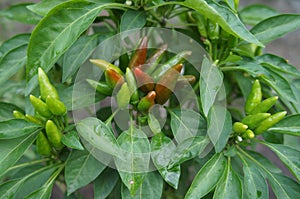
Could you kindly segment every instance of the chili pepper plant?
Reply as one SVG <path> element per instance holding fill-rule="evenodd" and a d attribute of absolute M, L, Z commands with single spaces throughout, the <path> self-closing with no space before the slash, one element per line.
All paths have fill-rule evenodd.
<path fill-rule="evenodd" d="M 146 0 L 43 0 L 35 3 L 22 3 L 10 6 L 0 11 L 0 17 L 30 25 L 34 29 L 30 32 L 14 35 L 6 41 L 1 41 L 0 52 L 0 192 L 1 198 L 90 198 L 92 193 L 93 198 L 191 199 L 206 198 L 265 198 L 294 199 L 300 197 L 300 113 L 300 71 L 285 59 L 265 51 L 265 47 L 271 42 L 300 27 L 300 14 L 282 14 L 266 5 L 251 5 L 240 8 L 238 0 L 156 0 L 152 1 Z"/>

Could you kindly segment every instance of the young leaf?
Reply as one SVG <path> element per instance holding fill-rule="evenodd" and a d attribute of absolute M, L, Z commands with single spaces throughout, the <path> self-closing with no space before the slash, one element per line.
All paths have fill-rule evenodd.
<path fill-rule="evenodd" d="M 274 16 L 264 20 L 259 23 L 252 28 L 251 31 L 256 37 L 258 40 L 264 44 L 266 44 L 290 32 L 297 30 L 300 26 L 300 14 L 283 14 L 275 16 Z"/>
<path fill-rule="evenodd" d="M 226 144 L 232 129 L 232 125 L 231 116 L 229 112 L 223 107 L 219 106 L 212 106 L 208 114 L 207 121 L 207 133 L 215 148 L 215 151 L 218 153 L 222 151 Z"/>
<path fill-rule="evenodd" d="M 63 144 L 70 148 L 80 150 L 84 150 L 84 148 L 80 142 L 80 140 L 77 132 L 76 131 L 73 131 L 69 132 L 63 135 L 62 140 L 61 140 Z"/>
<path fill-rule="evenodd" d="M 100 174 L 94 182 L 94 198 L 97 199 L 105 199 L 112 191 L 118 181 L 119 177 L 117 171 L 113 169 L 109 168 L 108 167 L 105 171 Z"/>
<path fill-rule="evenodd" d="M 160 174 L 167 183 L 174 188 L 177 189 L 179 181 L 180 173 L 180 165 L 175 166 L 171 168 L 168 168 L 168 165 L 173 154 L 176 148 L 175 144 L 173 142 L 170 138 L 166 136 L 162 133 L 159 133 L 152 137 L 151 144 L 151 157 L 153 162 L 155 166 L 158 170 Z"/>
<path fill-rule="evenodd" d="M 196 199 L 201 198 L 211 191 L 217 184 L 223 174 L 225 169 L 226 169 L 227 162 L 222 153 L 218 153 L 220 154 L 215 154 L 201 169 L 197 174 L 194 179 L 188 191 L 185 196 L 185 199 Z"/>
<path fill-rule="evenodd" d="M 204 57 L 202 64 L 199 83 L 200 85 L 200 94 L 202 109 L 204 113 L 205 116 L 207 117 L 209 111 L 213 104 L 214 104 L 217 94 L 221 88 L 223 84 L 223 74 L 218 67 L 212 64 L 211 63 L 208 59 L 208 58 Z"/>
<path fill-rule="evenodd" d="M 85 151 L 81 151 L 73 150 L 70 154 L 66 162 L 65 171 L 65 178 L 67 186 L 67 191 L 68 195 L 69 195 L 78 189 L 86 185 L 92 181 L 104 170 L 106 166 L 101 163 L 92 156 L 89 152 Z"/>
<path fill-rule="evenodd" d="M 189 138 L 193 137 L 197 135 L 204 135 L 206 131 L 206 123 L 202 116 L 198 113 L 192 110 L 170 110 L 171 120 L 171 128 L 175 138 L 178 143 L 180 143 Z"/>
<path fill-rule="evenodd" d="M 146 15 L 144 11 L 131 10 L 127 10 L 122 16 L 121 18 L 120 31 L 121 32 L 123 32 L 129 30 L 138 28 L 142 28 L 146 23 L 147 19 Z"/>
<path fill-rule="evenodd" d="M 155 115 L 150 112 L 149 111 L 148 118 L 148 124 L 151 130 L 154 134 L 159 134 L 161 131 L 161 127 L 159 122 L 158 119 L 156 119 Z"/>
<path fill-rule="evenodd" d="M 1 158 L 0 165 L 0 177 L 4 175 L 7 170 L 8 169 L 14 164 L 17 162 L 17 161 L 24 153 L 33 142 L 36 138 L 37 134 L 33 132 L 33 134 L 28 136 L 28 135 L 21 137 L 13 139 L 5 140 L 0 140 L 0 160 Z"/>
<path fill-rule="evenodd" d="M 268 128 L 268 132 L 275 133 L 290 134 L 288 135 L 298 136 L 299 138 L 300 134 L 300 123 L 299 125 L 300 118 L 300 114 L 296 114 L 294 115 L 290 115 L 286 117 L 278 123 L 274 125 L 274 126 L 269 129 Z"/>
<path fill-rule="evenodd" d="M 12 114 L 14 110 L 16 110 L 22 113 L 24 113 L 24 111 L 17 106 L 13 104 L 4 102 L 0 102 L 0 122 L 12 119 L 14 119 L 14 118 L 13 114 Z"/>
<path fill-rule="evenodd" d="M 149 198 L 150 199 L 161 198 L 163 190 L 163 182 L 160 176 L 155 172 L 149 172 L 145 177 L 144 181 L 137 192 L 134 196 L 130 195 L 130 193 L 128 189 L 123 185 L 121 190 L 122 198 L 123 199 L 145 199 Z"/>
<path fill-rule="evenodd" d="M 31 122 L 21 119 L 10 119 L 12 120 L 8 120 L 0 122 L 0 139 L 10 139 L 19 137 L 30 134 L 34 132 L 35 132 L 41 128 L 41 126 Z"/>

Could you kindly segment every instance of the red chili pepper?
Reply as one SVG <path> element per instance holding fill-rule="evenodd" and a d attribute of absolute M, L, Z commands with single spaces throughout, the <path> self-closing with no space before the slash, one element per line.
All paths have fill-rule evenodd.
<path fill-rule="evenodd" d="M 121 85 L 125 82 L 123 76 L 114 70 L 109 68 L 110 69 L 105 70 L 105 75 L 107 84 L 113 88 L 116 86 L 120 86 Z"/>
<path fill-rule="evenodd" d="M 142 38 L 138 47 L 132 56 L 129 63 L 128 67 L 131 69 L 138 66 L 145 64 L 146 60 L 147 50 L 147 46 L 148 40 L 147 36 L 146 36 Z"/>
<path fill-rule="evenodd" d="M 148 93 L 150 91 L 154 90 L 154 82 L 152 78 L 147 74 L 142 71 L 141 69 L 136 67 L 136 68 L 133 69 L 133 72 L 135 76 L 137 83 L 137 87 L 139 87 L 144 93 Z"/>

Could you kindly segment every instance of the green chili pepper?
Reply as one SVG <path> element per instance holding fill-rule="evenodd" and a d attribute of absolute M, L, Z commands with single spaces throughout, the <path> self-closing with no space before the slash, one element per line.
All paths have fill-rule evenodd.
<path fill-rule="evenodd" d="M 127 67 L 129 63 L 129 57 L 127 53 L 122 54 L 119 58 L 119 68 L 123 71 L 125 72 Z"/>
<path fill-rule="evenodd" d="M 131 98 L 130 99 L 132 100 L 130 100 L 132 104 L 134 104 L 138 103 L 139 99 L 139 95 L 138 93 L 136 81 L 133 73 L 129 68 L 126 68 L 126 73 L 125 75 L 128 86 L 130 93 Z"/>
<path fill-rule="evenodd" d="M 263 113 L 267 112 L 277 101 L 278 100 L 278 96 L 275 96 L 268 98 L 264 100 L 256 106 L 253 109 L 250 113 L 252 114 Z"/>
<path fill-rule="evenodd" d="M 148 38 L 146 36 L 141 39 L 141 40 L 138 47 L 132 56 L 128 65 L 129 68 L 131 69 L 135 67 L 140 66 L 145 64 L 147 52 L 147 48 Z"/>
<path fill-rule="evenodd" d="M 61 131 L 60 131 L 56 125 L 52 120 L 48 120 L 45 127 L 46 133 L 49 141 L 55 148 L 60 149 L 64 146 L 63 145 L 61 141 L 63 135 Z"/>
<path fill-rule="evenodd" d="M 98 82 L 90 79 L 86 79 L 87 82 L 97 91 L 102 94 L 106 96 L 110 96 L 112 95 L 112 91 L 113 91 L 111 87 L 105 82 Z"/>
<path fill-rule="evenodd" d="M 123 76 L 115 71 L 114 69 L 107 69 L 105 72 L 106 81 L 108 85 L 112 88 L 115 88 L 116 86 L 120 86 L 125 82 Z"/>
<path fill-rule="evenodd" d="M 147 73 L 147 74 L 151 74 L 157 67 L 162 58 L 164 53 L 167 49 L 167 44 L 166 44 L 162 46 L 156 51 L 154 53 L 146 62 L 143 68 L 142 66 L 141 69 Z"/>
<path fill-rule="evenodd" d="M 27 114 L 26 113 L 25 118 L 26 120 L 33 123 L 40 125 L 43 125 L 43 121 L 42 121 L 38 118 L 34 116 Z"/>
<path fill-rule="evenodd" d="M 129 104 L 130 100 L 130 91 L 128 87 L 127 83 L 123 83 L 121 87 L 116 96 L 116 100 L 119 107 L 122 109 L 126 108 Z"/>
<path fill-rule="evenodd" d="M 180 75 L 180 71 L 182 70 L 182 64 L 177 64 L 165 72 L 165 74 L 163 74 L 157 83 L 155 89 L 157 95 L 156 98 L 156 102 L 160 104 L 164 104 L 169 98 L 173 91 L 176 85 L 177 81 Z"/>
<path fill-rule="evenodd" d="M 255 137 L 255 133 L 252 131 L 253 130 L 247 129 L 245 133 L 243 135 L 244 138 L 253 139 Z"/>
<path fill-rule="evenodd" d="M 248 128 L 248 126 L 240 122 L 235 122 L 233 125 L 233 131 L 239 134 L 241 134 L 245 133 Z"/>
<path fill-rule="evenodd" d="M 245 105 L 245 110 L 246 114 L 250 114 L 253 109 L 260 103 L 262 99 L 262 95 L 261 86 L 259 80 L 255 80 L 252 86 L 252 88 L 246 100 Z"/>
<path fill-rule="evenodd" d="M 42 100 L 46 101 L 47 96 L 50 96 L 54 98 L 59 99 L 59 97 L 58 93 L 56 89 L 51 83 L 47 75 L 42 68 L 38 68 L 38 80 L 40 88 L 40 93 Z"/>
<path fill-rule="evenodd" d="M 67 113 L 67 109 L 64 103 L 61 101 L 57 99 L 53 98 L 49 96 L 48 96 L 46 100 L 46 103 L 49 108 L 49 110 L 50 110 L 52 114 L 56 115 L 61 116 L 65 115 Z"/>
<path fill-rule="evenodd" d="M 141 99 L 138 104 L 137 109 L 142 112 L 146 113 L 155 103 L 156 93 L 155 91 L 150 91 L 145 97 L 141 98 Z"/>
<path fill-rule="evenodd" d="M 90 59 L 89 61 L 97 66 L 102 70 L 105 71 L 109 69 L 111 69 L 115 71 L 121 75 L 123 75 L 123 73 L 120 68 L 104 60 L 98 59 Z"/>
<path fill-rule="evenodd" d="M 14 110 L 13 113 L 14 118 L 19 119 L 25 119 L 25 115 L 22 113 L 16 110 Z"/>
<path fill-rule="evenodd" d="M 287 113 L 286 111 L 281 111 L 283 112 L 279 112 L 272 115 L 268 118 L 261 122 L 259 126 L 254 130 L 254 133 L 257 135 L 261 134 L 274 125 L 284 118 Z"/>
<path fill-rule="evenodd" d="M 137 87 L 139 87 L 144 93 L 148 93 L 148 92 L 153 90 L 154 88 L 154 82 L 152 78 L 147 74 L 142 71 L 141 69 L 136 67 L 136 68 L 133 69 L 133 72 L 136 79 Z"/>
<path fill-rule="evenodd" d="M 215 23 L 211 21 L 209 21 L 208 24 L 208 37 L 212 40 L 218 40 L 219 38 L 220 27 L 219 27 L 218 23 Z"/>
<path fill-rule="evenodd" d="M 50 144 L 43 132 L 40 132 L 38 135 L 36 142 L 36 146 L 37 152 L 41 155 L 46 156 L 50 156 L 52 151 L 51 145 Z"/>
<path fill-rule="evenodd" d="M 166 71 L 173 67 L 175 65 L 177 65 L 183 63 L 186 58 L 191 55 L 191 51 L 184 51 L 179 53 L 173 57 L 164 64 L 159 67 L 158 69 L 153 72 L 151 76 L 152 76 L 154 80 L 158 80 L 162 75 L 166 73 Z"/>
<path fill-rule="evenodd" d="M 242 123 L 248 125 L 249 128 L 252 129 L 256 128 L 260 123 L 261 122 L 271 116 L 271 114 L 269 113 L 260 113 L 253 115 L 249 115 L 243 118 Z"/>
<path fill-rule="evenodd" d="M 207 38 L 206 22 L 206 18 L 203 15 L 196 12 L 194 12 L 190 15 L 194 18 L 197 25 L 198 31 L 202 37 Z"/>
<path fill-rule="evenodd" d="M 33 106 L 38 113 L 43 116 L 48 118 L 52 116 L 52 114 L 47 105 L 47 104 L 40 99 L 32 95 L 30 95 L 30 101 Z"/>

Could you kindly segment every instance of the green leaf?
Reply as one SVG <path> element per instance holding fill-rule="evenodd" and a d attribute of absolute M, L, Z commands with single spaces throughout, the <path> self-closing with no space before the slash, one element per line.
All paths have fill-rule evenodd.
<path fill-rule="evenodd" d="M 223 199 L 242 198 L 243 192 L 243 187 L 241 181 L 238 176 L 232 168 L 230 162 L 229 164 L 228 162 L 227 167 L 222 177 L 218 183 L 214 193 L 213 199 Z"/>
<path fill-rule="evenodd" d="M 213 104 L 214 104 L 217 94 L 221 88 L 223 84 L 223 74 L 218 67 L 210 62 L 208 58 L 204 57 L 202 64 L 199 83 L 200 85 L 200 90 L 201 96 L 200 94 L 202 109 L 203 111 L 205 116 L 207 117 L 209 111 Z"/>
<path fill-rule="evenodd" d="M 13 5 L 6 9 L 0 11 L 0 17 L 5 17 L 9 19 L 18 21 L 22 23 L 29 24 L 36 24 L 40 21 L 41 17 L 30 11 L 27 7 L 28 6 L 33 4 L 31 3 L 20 3 L 22 4 Z"/>
<path fill-rule="evenodd" d="M 225 169 L 226 169 L 227 162 L 225 158 L 222 153 L 218 153 L 220 154 L 216 154 L 208 161 L 206 163 L 200 170 L 195 177 L 190 187 L 185 196 L 185 199 L 196 199 L 201 198 L 211 191 L 217 184 L 223 174 Z"/>
<path fill-rule="evenodd" d="M 108 168 L 103 172 L 102 172 L 94 182 L 94 198 L 97 199 L 104 199 L 108 197 L 108 196 L 112 191 L 118 181 L 119 177 L 117 171 L 113 169 L 109 168 Z"/>
<path fill-rule="evenodd" d="M 66 162 L 65 171 L 65 179 L 67 186 L 67 191 L 68 195 L 69 195 L 78 189 L 86 185 L 95 179 L 96 179 L 99 174 L 104 170 L 106 166 L 101 163 L 92 156 L 89 152 L 85 151 L 79 151 L 73 150 L 69 156 Z"/>
<path fill-rule="evenodd" d="M 50 199 L 51 196 L 54 183 L 54 182 L 52 183 L 48 183 L 44 186 L 43 186 L 30 194 L 25 197 L 25 199 L 38 199 L 36 198 L 43 199 Z"/>
<path fill-rule="evenodd" d="M 275 133 L 279 133 L 292 135 L 300 137 L 300 123 L 299 125 L 300 118 L 300 114 L 296 114 L 294 115 L 290 115 L 286 117 L 278 123 L 276 124 L 272 127 L 268 129 L 268 132 Z"/>
<path fill-rule="evenodd" d="M 36 131 L 41 128 L 41 126 L 27 121 L 22 119 L 10 119 L 12 120 L 8 120 L 0 122 L 0 139 L 10 139 L 19 137 L 30 134 Z"/>
<path fill-rule="evenodd" d="M 28 6 L 26 7 L 30 10 L 35 13 L 39 15 L 44 16 L 52 9 L 59 4 L 65 2 L 65 0 L 43 0 L 35 4 Z"/>
<path fill-rule="evenodd" d="M 237 15 L 228 8 L 217 3 L 213 1 L 208 2 L 204 0 L 186 0 L 185 2 L 181 3 L 183 5 L 190 8 L 195 10 L 202 14 L 213 22 L 218 23 L 225 31 L 250 43 L 252 43 L 256 44 L 260 46 L 264 46 L 255 38 L 255 36 L 251 34 L 240 20 Z"/>
<path fill-rule="evenodd" d="M 82 150 L 84 150 L 84 148 L 80 142 L 80 140 L 77 132 L 76 131 L 73 131 L 69 132 L 63 135 L 62 140 L 61 140 L 64 145 L 73 149 Z"/>
<path fill-rule="evenodd" d="M 264 44 L 266 44 L 290 32 L 297 30 L 300 26 L 300 14 L 283 14 L 275 16 L 274 16 L 264 20 L 259 23 L 252 28 L 251 31 L 256 37 L 258 40 Z"/>
<path fill-rule="evenodd" d="M 1 59 L 13 50 L 24 45 L 29 43 L 30 34 L 18 34 L 7 40 L 2 43 L 0 47 L 0 61 L 1 63 Z"/>
<path fill-rule="evenodd" d="M 163 190 L 163 182 L 159 175 L 155 172 L 150 172 L 146 174 L 144 181 L 137 192 L 134 196 L 132 196 L 127 188 L 123 185 L 121 190 L 122 198 L 123 199 L 156 199 L 161 198 Z"/>
<path fill-rule="evenodd" d="M 180 173 L 180 165 L 175 166 L 169 169 L 168 165 L 173 154 L 176 148 L 175 144 L 173 142 L 170 138 L 166 136 L 162 133 L 159 133 L 152 137 L 151 144 L 151 157 L 153 162 L 155 166 L 158 170 L 160 174 L 167 183 L 174 188 L 177 189 L 179 181 Z"/>
<path fill-rule="evenodd" d="M 280 144 L 273 144 L 265 142 L 262 142 L 262 145 L 263 144 L 269 148 L 274 152 L 276 153 L 276 154 L 280 159 L 297 179 L 299 182 L 300 180 L 300 158 L 299 160 L 300 155 L 300 151 L 294 149 L 288 146 L 287 146 Z"/>
<path fill-rule="evenodd" d="M 144 132 L 139 129 L 134 128 L 131 124 L 129 130 L 125 131 L 119 136 L 117 140 L 120 147 L 120 151 L 119 155 L 115 159 L 115 163 L 123 183 L 130 191 L 130 193 L 133 197 L 143 182 L 144 181 L 145 173 L 149 170 L 150 154 L 150 144 L 148 139 Z"/>
<path fill-rule="evenodd" d="M 120 28 L 120 32 L 122 32 L 133 29 L 142 28 L 146 23 L 147 16 L 146 15 L 144 11 L 131 10 L 127 10 L 122 16 L 121 19 Z"/>
<path fill-rule="evenodd" d="M 279 14 L 279 12 L 272 8 L 268 6 L 259 4 L 251 4 L 251 5 L 244 7 L 239 13 L 241 18 L 244 23 L 251 25 L 255 25 L 263 20 L 268 18 Z"/>
<path fill-rule="evenodd" d="M 0 177 L 14 164 L 17 162 L 33 142 L 36 138 L 37 134 L 33 134 L 28 136 L 28 135 L 21 137 L 13 139 L 7 140 L 0 140 L 0 160 L 1 158 L 0 165 Z"/>
<path fill-rule="evenodd" d="M 218 153 L 222 151 L 226 144 L 232 129 L 232 122 L 230 113 L 224 107 L 220 106 L 212 106 L 208 114 L 207 121 L 207 133 L 215 148 L 215 151 Z"/>
<path fill-rule="evenodd" d="M 6 54 L 4 55 L 0 61 L 0 85 L 2 85 L 4 83 L 11 77 L 21 69 L 25 65 L 27 57 L 26 55 L 27 51 L 27 46 L 26 44 L 16 48 L 15 48 L 10 51 Z"/>
<path fill-rule="evenodd" d="M 198 113 L 192 110 L 191 110 L 185 109 L 187 110 L 170 110 L 171 119 L 171 123 L 170 123 L 172 131 L 177 142 L 180 143 L 189 138 L 193 137 L 197 135 L 204 135 L 206 131 L 206 123 L 202 116 Z"/>
<path fill-rule="evenodd" d="M 96 118 L 95 118 L 90 117 L 85 119 L 78 122 L 77 126 L 77 130 L 80 136 L 90 144 L 94 147 L 104 152 L 112 155 L 116 155 L 119 151 L 117 141 L 113 133 L 109 127 L 104 123 L 100 120 Z"/>
<path fill-rule="evenodd" d="M 196 136 L 196 137 L 186 139 L 181 143 L 178 144 L 178 145 L 173 153 L 171 160 L 169 164 L 168 168 L 171 168 L 195 157 L 200 155 L 204 150 L 206 147 L 210 142 L 211 141 L 207 138 L 209 137 L 200 136 Z"/>
<path fill-rule="evenodd" d="M 10 103 L 0 102 L 0 122 L 12 119 L 14 119 L 13 112 L 15 110 L 16 110 L 23 113 L 23 110 L 19 108 L 19 107 L 15 105 Z"/>
<path fill-rule="evenodd" d="M 148 118 L 148 124 L 151 130 L 154 134 L 159 134 L 161 132 L 161 128 L 160 124 L 158 120 L 155 116 L 155 115 L 150 112 L 149 111 Z"/>

